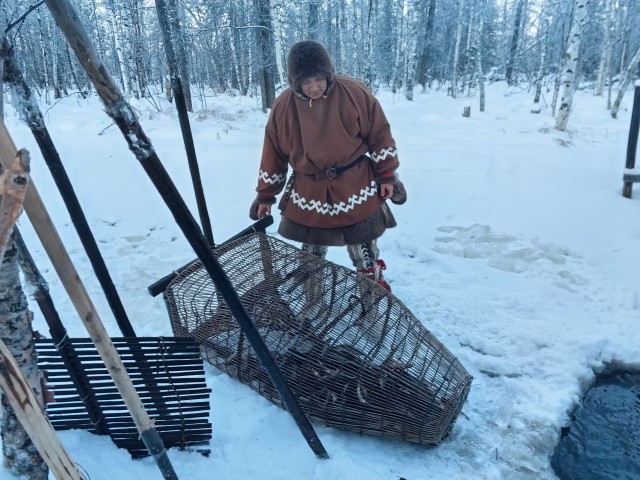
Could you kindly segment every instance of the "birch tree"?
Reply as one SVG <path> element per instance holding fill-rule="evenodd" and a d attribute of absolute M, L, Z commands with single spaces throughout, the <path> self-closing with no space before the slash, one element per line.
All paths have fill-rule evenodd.
<path fill-rule="evenodd" d="M 627 68 L 620 86 L 620 89 L 611 109 L 611 115 L 613 118 L 617 118 L 618 111 L 624 95 L 629 85 L 633 79 L 638 77 L 638 68 L 640 65 L 640 50 L 639 48 L 633 57 L 630 62 Z"/>
<path fill-rule="evenodd" d="M 612 3 L 612 0 L 605 0 L 606 3 L 603 26 L 603 40 L 601 48 L 601 56 L 598 71 L 597 79 L 595 84 L 594 95 L 600 97 L 603 93 L 604 85 L 607 74 L 610 67 L 613 45 L 611 31 L 613 24 L 614 11 Z"/>
<path fill-rule="evenodd" d="M 0 182 L 0 338 L 14 359 L 43 407 L 44 403 L 42 392 L 42 377 L 39 373 L 31 323 L 34 315 L 28 310 L 28 303 L 21 284 L 18 265 L 18 253 L 13 240 L 13 226 L 21 211 L 22 203 L 28 183 L 28 172 L 24 175 L 22 181 L 16 183 L 14 166 L 5 170 L 3 165 L 11 165 L 12 161 L 7 158 L 8 150 L 3 148 Z M 0 402 L 2 414 L 0 432 L 5 465 L 16 475 L 34 480 L 45 480 L 49 477 L 47 465 L 18 419 L 16 412 L 10 405 L 7 395 L 3 394 Z M 29 157 L 27 150 L 21 150 L 14 164 L 19 160 L 24 172 L 28 171 Z M 0 62 L 4 63 L 4 59 L 8 54 L 8 44 L 3 37 L 0 49 Z"/>
<path fill-rule="evenodd" d="M 191 82 L 190 71 L 188 61 L 187 51 L 185 47 L 185 41 L 177 7 L 175 0 L 167 0 L 167 6 L 171 35 L 177 59 L 179 74 L 182 85 L 187 112 L 193 112 L 193 108 L 191 92 Z"/>
<path fill-rule="evenodd" d="M 464 0 L 457 0 L 457 9 L 458 13 L 456 27 L 456 33 L 453 60 L 451 84 L 451 97 L 456 99 L 458 86 L 457 84 L 458 74 L 458 68 L 460 53 L 459 55 L 462 36 L 463 24 Z"/>
<path fill-rule="evenodd" d="M 270 108 L 275 98 L 275 86 L 273 68 L 274 58 L 271 37 L 271 19 L 270 0 L 254 0 L 254 5 L 257 17 L 257 27 L 255 31 L 256 44 L 259 55 L 257 70 L 258 82 L 260 87 L 262 100 L 262 108 L 265 113 Z"/>
<path fill-rule="evenodd" d="M 545 74 L 545 68 L 547 56 L 547 45 L 549 24 L 549 20 L 544 8 L 540 15 L 537 37 L 540 51 L 539 56 L 538 71 L 535 80 L 535 85 L 534 104 L 538 104 L 540 100 L 542 88 L 542 84 Z"/>
<path fill-rule="evenodd" d="M 474 49 L 475 61 L 476 75 L 479 92 L 479 111 L 484 113 L 486 100 L 485 95 L 485 87 L 483 65 L 482 44 L 484 28 L 485 10 L 486 0 L 479 0 L 479 17 L 477 27 L 475 33 Z"/>
<path fill-rule="evenodd" d="M 284 89 L 286 84 L 284 71 L 283 60 L 285 56 L 282 44 L 282 24 L 283 12 L 281 3 L 276 3 L 272 9 L 272 18 L 276 65 L 277 72 L 280 82 L 280 88 Z"/>
<path fill-rule="evenodd" d="M 520 41 L 523 18 L 526 7 L 526 0 L 517 0 L 514 22 L 514 26 L 509 47 L 508 59 L 506 67 L 506 79 L 508 84 L 511 85 L 517 82 L 517 77 L 514 82 L 514 76 L 518 77 L 516 71 L 515 73 L 517 54 L 518 56 L 518 46 Z"/>
<path fill-rule="evenodd" d="M 576 71 L 578 64 L 582 34 L 587 12 L 588 0 L 576 0 L 574 14 L 570 31 L 567 49 L 565 55 L 565 63 L 562 84 L 562 93 L 560 99 L 560 103 L 556 119 L 556 128 L 561 131 L 565 131 L 571 112 L 572 104 L 576 81 Z"/>
<path fill-rule="evenodd" d="M 377 17 L 377 0 L 368 0 L 368 5 L 366 18 L 365 43 L 365 50 L 364 79 L 364 83 L 373 91 L 375 78 L 374 67 L 374 58 L 373 41 L 375 34 L 375 21 Z"/>
<path fill-rule="evenodd" d="M 413 98 L 414 82 L 416 73 L 418 50 L 418 12 L 421 3 L 420 0 L 407 1 L 406 11 L 407 13 L 409 37 L 408 44 L 405 50 L 405 54 L 404 93 L 406 99 L 412 102 Z"/>

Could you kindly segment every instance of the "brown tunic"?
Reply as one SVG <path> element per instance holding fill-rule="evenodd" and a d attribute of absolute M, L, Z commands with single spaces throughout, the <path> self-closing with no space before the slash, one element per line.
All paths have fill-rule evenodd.
<path fill-rule="evenodd" d="M 380 217 L 379 210 L 384 203 L 379 194 L 376 178 L 393 171 L 398 167 L 397 151 L 388 122 L 377 100 L 361 82 L 347 77 L 336 76 L 329 94 L 315 101 L 301 99 L 288 89 L 275 100 L 266 130 L 257 191 L 263 199 L 279 194 L 284 187 L 289 164 L 296 174 L 283 213 L 284 220 L 309 228 L 338 229 L 353 226 L 367 219 Z M 364 153 L 370 157 L 334 178 L 315 179 L 315 174 L 324 170 L 347 165 Z"/>

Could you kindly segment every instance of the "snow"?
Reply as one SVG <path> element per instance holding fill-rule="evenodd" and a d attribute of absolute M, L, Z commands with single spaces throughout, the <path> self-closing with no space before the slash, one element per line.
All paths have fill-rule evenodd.
<path fill-rule="evenodd" d="M 433 478 L 460 479 L 555 479 L 549 463 L 560 432 L 597 372 L 614 363 L 640 370 L 640 254 L 640 191 L 630 200 L 621 195 L 632 98 L 628 94 L 617 120 L 610 117 L 603 98 L 593 97 L 590 91 L 577 92 L 567 132 L 558 132 L 547 104 L 539 115 L 531 115 L 531 94 L 499 83 L 487 86 L 487 112 L 473 108 L 469 119 L 460 115 L 464 105 L 477 103 L 477 98 L 448 98 L 443 91 L 416 92 L 413 103 L 389 92 L 378 93 L 398 143 L 401 165 L 399 172 L 410 197 L 404 206 L 391 206 L 400 226 L 387 232 L 379 242 L 393 291 L 475 377 L 469 398 L 448 439 L 435 448 L 364 436 L 314 425 L 331 459 L 319 460 L 311 452 L 289 414 L 276 407 L 249 388 L 206 366 L 211 395 L 213 433 L 210 456 L 170 449 L 169 456 L 180 478 L 265 479 L 323 479 L 414 480 Z M 97 99 L 72 96 L 42 108 L 51 134 L 138 335 L 172 335 L 163 300 L 147 295 L 147 286 L 195 257 L 165 205 Z M 258 98 L 215 96 L 191 116 L 191 124 L 216 242 L 221 242 L 249 225 L 248 210 L 254 194 L 266 115 L 260 111 Z M 31 150 L 33 179 L 110 334 L 120 335 L 50 174 L 28 129 L 8 107 L 6 122 L 17 146 Z M 152 459 L 132 461 L 126 451 L 117 449 L 109 439 L 77 430 L 59 433 L 71 456 L 93 480 L 161 478 Z M 197 219 L 195 200 L 174 107 L 162 99 L 159 110 L 143 99 L 133 104 L 157 153 Z M 52 295 L 71 336 L 87 336 L 25 214 L 19 227 L 52 291 Z M 332 248 L 328 259 L 349 266 L 345 249 Z M 34 301 L 35 328 L 48 331 Z M 12 478 L 7 470 L 0 469 L 0 480 Z"/>

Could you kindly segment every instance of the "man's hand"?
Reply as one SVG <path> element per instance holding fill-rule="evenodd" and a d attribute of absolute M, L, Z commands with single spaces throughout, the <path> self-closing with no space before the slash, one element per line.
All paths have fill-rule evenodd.
<path fill-rule="evenodd" d="M 266 216 L 271 214 L 271 204 L 259 204 L 257 211 L 257 213 L 258 219 L 262 219 Z"/>
<path fill-rule="evenodd" d="M 379 185 L 380 190 L 380 194 L 383 200 L 385 200 L 390 199 L 393 193 L 393 184 L 389 183 L 383 183 Z"/>

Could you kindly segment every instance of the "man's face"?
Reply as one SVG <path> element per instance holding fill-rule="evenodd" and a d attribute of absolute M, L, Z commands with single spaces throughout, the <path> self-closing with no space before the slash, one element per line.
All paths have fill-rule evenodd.
<path fill-rule="evenodd" d="M 322 76 L 317 76 L 304 79 L 301 84 L 301 88 L 303 92 L 307 97 L 311 99 L 316 100 L 322 97 L 327 88 L 327 81 L 326 77 Z"/>

